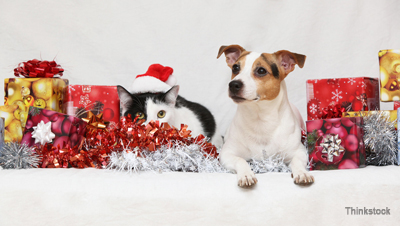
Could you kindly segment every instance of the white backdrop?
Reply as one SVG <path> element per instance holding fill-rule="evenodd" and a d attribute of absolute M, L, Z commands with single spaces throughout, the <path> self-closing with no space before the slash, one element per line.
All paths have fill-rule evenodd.
<path fill-rule="evenodd" d="M 231 72 L 223 59 L 215 59 L 220 45 L 239 44 L 249 50 L 260 52 L 272 52 L 283 49 L 307 55 L 307 60 L 303 69 L 296 68 L 287 78 L 290 99 L 298 108 L 306 119 L 306 80 L 314 78 L 342 77 L 379 76 L 378 53 L 380 49 L 393 49 L 400 48 L 400 4 L 397 0 L 323 1 L 297 1 L 259 0 L 235 1 L 229 0 L 211 1 L 152 1 L 148 0 L 138 1 L 125 0 L 113 1 L 74 1 L 70 0 L 56 1 L 45 0 L 25 1 L 16 0 L 10 1 L 0 0 L 0 71 L 1 79 L 13 76 L 13 69 L 21 62 L 36 58 L 44 60 L 55 59 L 66 71 L 63 77 L 70 80 L 70 84 L 115 85 L 121 84 L 128 87 L 136 75 L 144 73 L 150 64 L 159 63 L 172 67 L 181 87 L 180 94 L 190 100 L 200 102 L 212 110 L 222 131 L 225 131 L 235 111 L 235 106 L 227 95 L 227 86 Z M 381 109 L 393 109 L 393 103 L 381 104 Z"/>

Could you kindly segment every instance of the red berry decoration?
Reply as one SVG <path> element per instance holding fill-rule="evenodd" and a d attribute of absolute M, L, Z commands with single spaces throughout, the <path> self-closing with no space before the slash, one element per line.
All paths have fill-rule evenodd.
<path fill-rule="evenodd" d="M 56 136 L 61 136 L 63 134 L 62 130 L 62 126 L 64 119 L 63 115 L 62 117 L 61 115 L 56 121 L 52 122 L 51 127 L 52 132 L 56 134 Z"/>
<path fill-rule="evenodd" d="M 70 118 L 68 117 L 66 117 L 63 122 L 62 127 L 61 125 L 62 133 L 66 135 L 70 134 L 71 126 L 72 126 L 72 122 Z"/>

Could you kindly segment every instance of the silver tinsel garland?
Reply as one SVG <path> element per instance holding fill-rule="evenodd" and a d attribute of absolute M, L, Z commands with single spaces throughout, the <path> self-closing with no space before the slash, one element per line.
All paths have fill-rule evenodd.
<path fill-rule="evenodd" d="M 120 152 L 113 152 L 110 156 L 110 162 L 107 168 L 120 171 L 137 172 L 145 171 L 162 172 L 180 171 L 185 172 L 214 173 L 214 172 L 223 173 L 229 172 L 220 163 L 218 159 L 208 155 L 202 149 L 201 145 L 195 144 L 185 145 L 177 142 L 170 147 L 164 146 L 157 150 L 152 152 L 144 150 L 140 152 L 141 156 L 137 156 L 138 149 L 128 152 L 124 151 Z M 270 157 L 265 157 L 261 160 L 252 160 L 248 162 L 255 173 L 278 172 L 290 172 L 289 168 L 279 156 L 272 156 Z"/>
<path fill-rule="evenodd" d="M 395 128 L 396 121 L 391 122 L 390 116 L 383 111 L 378 111 L 375 113 L 370 113 L 362 114 L 364 122 L 363 128 L 364 132 L 364 142 L 366 149 L 366 164 L 369 165 L 383 166 L 388 165 L 398 165 L 397 156 L 398 152 L 397 141 L 397 132 Z"/>
<path fill-rule="evenodd" d="M 32 147 L 29 147 L 24 144 L 20 144 L 16 142 L 7 142 L 9 143 L 5 143 L 3 149 L 1 150 L 0 161 L 0 166 L 4 169 L 24 169 L 37 167 L 39 163 L 39 157 L 34 151 Z"/>

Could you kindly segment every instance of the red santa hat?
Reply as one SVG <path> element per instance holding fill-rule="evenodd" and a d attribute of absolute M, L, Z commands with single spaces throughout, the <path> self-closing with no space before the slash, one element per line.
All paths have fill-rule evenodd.
<path fill-rule="evenodd" d="M 151 64 L 145 74 L 137 75 L 131 86 L 131 93 L 145 93 L 150 92 L 152 93 L 165 92 L 175 86 L 177 82 L 176 77 L 172 75 L 173 71 L 172 67 L 163 66 L 160 64 Z"/>

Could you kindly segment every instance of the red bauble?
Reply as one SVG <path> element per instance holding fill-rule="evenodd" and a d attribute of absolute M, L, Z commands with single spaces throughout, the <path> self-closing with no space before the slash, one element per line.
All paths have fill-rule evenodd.
<path fill-rule="evenodd" d="M 357 164 L 353 161 L 349 159 L 345 159 L 338 165 L 338 169 L 354 169 L 359 168 Z"/>
<path fill-rule="evenodd" d="M 341 117 L 341 122 L 344 126 L 349 127 L 353 126 L 355 123 L 354 124 L 354 119 L 346 117 L 342 118 Z"/>
<path fill-rule="evenodd" d="M 51 122 L 54 122 L 58 120 L 59 118 L 59 114 L 53 114 L 53 115 L 49 117 Z"/>
<path fill-rule="evenodd" d="M 62 127 L 61 125 L 62 132 L 63 134 L 68 135 L 72 132 L 70 132 L 71 130 L 72 122 L 70 118 L 71 117 L 66 117 L 63 122 Z"/>
<path fill-rule="evenodd" d="M 332 128 L 332 123 L 330 122 L 325 122 L 324 127 L 324 128 L 328 130 Z"/>
<path fill-rule="evenodd" d="M 41 113 L 45 116 L 49 118 L 55 114 L 57 114 L 57 112 L 49 110 L 42 110 Z"/>
<path fill-rule="evenodd" d="M 352 106 L 352 110 L 355 111 L 362 111 L 363 109 L 363 105 L 361 101 L 356 99 L 354 101 L 353 99 Z"/>
<path fill-rule="evenodd" d="M 358 125 L 353 125 L 355 126 L 352 126 L 350 130 L 350 134 L 352 134 L 356 136 L 358 136 L 358 134 L 359 134 L 361 130 L 360 127 L 356 126 Z"/>
<path fill-rule="evenodd" d="M 335 134 L 339 135 L 340 140 L 341 139 L 345 139 L 348 134 L 347 130 L 342 126 L 338 126 L 340 127 L 333 127 L 325 132 L 328 134 Z"/>
<path fill-rule="evenodd" d="M 37 114 L 39 115 L 31 116 L 31 119 L 34 125 L 36 125 L 40 123 L 42 120 L 44 123 L 48 123 L 50 121 L 48 117 L 47 117 L 42 114 Z"/>
<path fill-rule="evenodd" d="M 345 149 L 349 151 L 353 151 L 352 152 L 357 150 L 358 148 L 358 138 L 353 134 L 349 134 L 346 138 L 344 144 Z"/>
<path fill-rule="evenodd" d="M 33 145 L 35 140 L 33 139 L 32 138 L 32 133 L 30 132 L 26 132 L 28 133 L 25 133 L 21 141 L 21 144 L 25 144 L 30 147 Z"/>
<path fill-rule="evenodd" d="M 322 126 L 323 124 L 323 120 L 315 120 L 313 121 L 307 121 L 307 132 L 311 133 L 315 130 L 319 130 Z"/>
<path fill-rule="evenodd" d="M 56 134 L 57 136 L 61 136 L 63 134 L 62 130 L 62 126 L 64 119 L 63 115 L 62 117 L 61 115 L 56 121 L 52 122 L 51 128 L 52 132 Z"/>
<path fill-rule="evenodd" d="M 107 121 L 109 121 L 113 119 L 114 115 L 114 111 L 112 109 L 108 108 L 107 108 L 103 110 L 103 119 Z"/>
<path fill-rule="evenodd" d="M 33 127 L 33 121 L 31 120 L 27 120 L 25 127 L 25 129 L 29 129 Z"/>
<path fill-rule="evenodd" d="M 70 145 L 71 145 L 71 144 L 70 140 L 68 136 L 59 136 L 61 137 L 56 137 L 53 143 L 53 146 L 56 147 L 59 145 L 62 149 L 64 147 L 64 143 Z"/>

